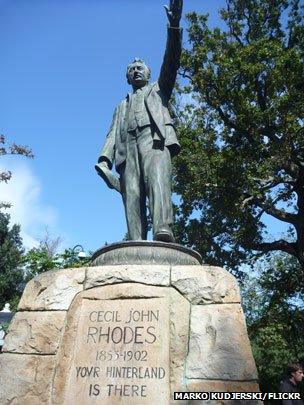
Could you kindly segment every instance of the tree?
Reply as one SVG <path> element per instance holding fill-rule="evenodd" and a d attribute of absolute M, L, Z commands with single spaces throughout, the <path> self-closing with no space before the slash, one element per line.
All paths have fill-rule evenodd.
<path fill-rule="evenodd" d="M 25 284 L 34 277 L 44 272 L 54 269 L 90 266 L 91 260 L 91 255 L 85 258 L 80 259 L 77 253 L 74 249 L 68 248 L 59 254 L 57 251 L 58 245 L 60 241 L 60 238 L 52 239 L 47 231 L 46 236 L 40 241 L 40 243 L 38 247 L 30 249 L 22 258 L 22 263 L 24 271 L 24 284 Z"/>
<path fill-rule="evenodd" d="M 18 302 L 22 290 L 23 272 L 20 263 L 23 252 L 22 244 L 22 240 L 20 236 L 20 227 L 17 225 L 13 225 L 10 230 L 9 225 L 10 215 L 0 212 L 0 307 L 2 308 L 6 302 L 9 302 L 14 309 Z"/>
<path fill-rule="evenodd" d="M 10 216 L 0 211 L 0 308 L 7 302 L 11 303 L 12 309 L 16 309 L 23 287 L 23 271 L 21 267 L 21 259 L 24 251 L 22 245 L 22 239 L 20 235 L 20 225 L 14 225 L 9 229 Z M 32 151 L 26 146 L 22 146 L 15 143 L 7 145 L 5 136 L 0 134 L 0 156 L 9 155 L 20 155 L 32 158 L 34 157 Z M 0 171 L 0 181 L 8 182 L 13 174 L 9 171 Z M 4 208 L 8 208 L 12 205 L 8 202 L 0 201 L 0 210 Z"/>
<path fill-rule="evenodd" d="M 180 155 L 175 159 L 174 190 L 181 198 L 176 210 L 177 215 L 176 232 L 178 241 L 196 248 L 209 263 L 234 266 L 257 255 L 279 250 L 295 256 L 304 269 L 304 108 L 303 98 L 304 78 L 304 20 L 300 0 L 227 0 L 227 7 L 219 12 L 226 28 L 208 29 L 207 17 L 194 12 L 187 15 L 188 23 L 189 45 L 182 55 L 181 74 L 186 81 L 179 89 L 175 106 L 179 136 L 182 148 Z M 289 233 L 287 238 L 274 238 L 267 227 L 267 217 L 271 217 L 289 226 Z"/>
<path fill-rule="evenodd" d="M 14 143 L 8 146 L 6 144 L 6 139 L 4 135 L 0 135 L 0 147 L 0 156 L 9 155 L 16 155 L 14 154 L 25 156 L 31 158 L 35 157 L 34 156 L 31 150 L 26 146 L 16 145 L 18 144 Z M 3 171 L 5 172 L 0 172 L 0 181 L 2 181 L 6 182 L 11 178 L 12 174 L 10 171 Z"/>
<path fill-rule="evenodd" d="M 40 245 L 38 248 L 33 248 L 28 251 L 22 259 L 22 263 L 24 272 L 24 285 L 34 277 L 41 273 L 60 267 L 59 259 L 57 254 L 51 255 L 46 249 L 46 248 Z"/>
<path fill-rule="evenodd" d="M 31 158 L 35 157 L 34 156 L 31 150 L 26 146 L 17 145 L 16 143 L 9 145 L 6 144 L 6 139 L 4 135 L 0 135 L 0 156 L 9 155 L 20 155 L 25 156 Z M 12 175 L 11 171 L 0 171 L 0 182 L 3 181 L 6 183 L 9 181 Z M 0 208 L 8 208 L 12 205 L 8 202 L 0 202 Z"/>
<path fill-rule="evenodd" d="M 62 241 L 62 239 L 60 236 L 56 237 L 52 237 L 51 235 L 48 227 L 45 227 L 45 232 L 44 236 L 40 239 L 39 244 L 39 248 L 47 253 L 50 257 L 54 257 L 56 255 L 60 245 Z"/>
<path fill-rule="evenodd" d="M 304 314 L 304 286 L 302 281 L 301 268 L 296 258 L 285 254 L 274 254 L 268 263 L 263 263 L 259 276 L 247 276 L 243 283 L 243 306 L 246 316 L 249 335 L 259 374 L 261 390 L 265 392 L 277 392 L 282 377 L 288 363 L 296 360 L 302 362 L 304 361 L 304 338 L 303 334 Z"/>

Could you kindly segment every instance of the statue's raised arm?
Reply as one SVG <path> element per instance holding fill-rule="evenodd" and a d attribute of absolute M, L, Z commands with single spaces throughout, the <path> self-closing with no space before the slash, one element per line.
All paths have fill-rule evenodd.
<path fill-rule="evenodd" d="M 166 48 L 162 65 L 158 81 L 160 89 L 165 97 L 169 100 L 173 90 L 175 83 L 178 68 L 180 64 L 181 46 L 182 30 L 179 25 L 182 13 L 183 0 L 170 0 L 169 6 L 164 6 L 166 11 L 167 16 L 169 23 L 167 37 L 167 41 Z"/>
<path fill-rule="evenodd" d="M 153 240 L 165 242 L 174 242 L 174 237 L 172 232 L 173 214 L 171 195 L 171 158 L 177 154 L 180 149 L 172 119 L 169 112 L 168 103 L 173 90 L 180 61 L 181 49 L 181 35 L 182 31 L 179 25 L 182 12 L 182 0 L 170 0 L 170 5 L 165 7 L 169 22 L 166 49 L 158 81 L 150 84 L 150 68 L 139 58 L 135 58 L 127 67 L 126 75 L 127 81 L 133 89 L 115 110 L 111 126 L 95 167 L 98 173 L 110 188 L 114 188 L 121 193 L 124 205 L 128 230 L 129 240 L 141 240 L 147 238 L 147 204 L 153 224 Z M 114 163 L 119 177 L 110 172 Z"/>

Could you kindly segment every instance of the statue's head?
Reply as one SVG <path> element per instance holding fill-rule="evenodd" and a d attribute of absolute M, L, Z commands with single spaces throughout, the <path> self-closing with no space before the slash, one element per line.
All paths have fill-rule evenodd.
<path fill-rule="evenodd" d="M 139 58 L 135 58 L 132 63 L 127 66 L 127 70 L 126 75 L 128 84 L 132 85 L 134 88 L 138 88 L 142 87 L 147 84 L 150 78 L 151 72 L 148 66 Z"/>

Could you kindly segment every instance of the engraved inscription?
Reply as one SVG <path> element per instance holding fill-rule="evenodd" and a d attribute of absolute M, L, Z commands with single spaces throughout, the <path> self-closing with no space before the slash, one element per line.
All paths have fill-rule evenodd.
<path fill-rule="evenodd" d="M 96 403 L 115 404 L 116 402 L 129 404 L 167 403 L 169 399 L 169 310 L 167 298 L 152 298 L 150 299 L 92 300 L 88 299 L 83 300 L 77 329 L 75 354 L 69 376 L 69 387 L 75 386 L 75 395 L 69 394 L 69 398 L 85 403 L 92 404 Z"/>

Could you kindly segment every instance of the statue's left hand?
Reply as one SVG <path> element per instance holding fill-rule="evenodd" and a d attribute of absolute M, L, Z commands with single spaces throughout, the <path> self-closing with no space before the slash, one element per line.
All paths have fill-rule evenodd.
<path fill-rule="evenodd" d="M 182 14 L 183 0 L 170 0 L 170 2 L 169 7 L 165 5 L 164 7 L 171 27 L 179 27 L 179 24 L 181 17 Z"/>

